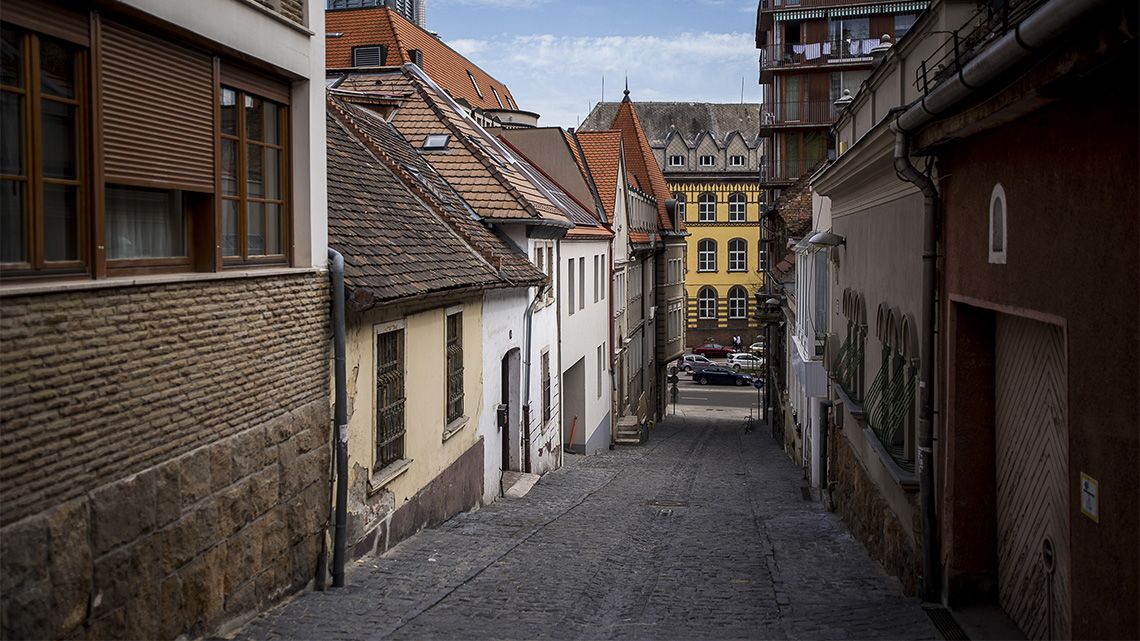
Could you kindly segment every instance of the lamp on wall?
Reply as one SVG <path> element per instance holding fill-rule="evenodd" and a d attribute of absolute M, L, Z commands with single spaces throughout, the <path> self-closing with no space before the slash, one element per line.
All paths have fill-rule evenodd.
<path fill-rule="evenodd" d="M 827 248 L 846 245 L 846 241 L 845 237 L 840 236 L 829 231 L 818 231 L 808 239 L 808 243 L 814 246 Z"/>

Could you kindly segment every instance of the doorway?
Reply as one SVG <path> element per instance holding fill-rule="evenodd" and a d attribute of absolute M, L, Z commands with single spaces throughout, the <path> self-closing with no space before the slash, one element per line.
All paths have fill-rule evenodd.
<path fill-rule="evenodd" d="M 576 453 L 584 454 L 586 450 L 587 436 L 587 430 L 585 407 L 585 358 L 583 357 L 563 373 L 562 390 L 563 396 L 562 445 L 569 448 Z"/>
<path fill-rule="evenodd" d="M 520 366 L 521 354 L 518 348 L 510 349 L 502 358 L 500 375 L 501 395 L 500 402 L 506 409 L 506 425 L 499 425 L 501 448 L 500 469 L 504 471 L 510 470 L 521 471 L 520 431 L 521 427 L 520 406 Z"/>

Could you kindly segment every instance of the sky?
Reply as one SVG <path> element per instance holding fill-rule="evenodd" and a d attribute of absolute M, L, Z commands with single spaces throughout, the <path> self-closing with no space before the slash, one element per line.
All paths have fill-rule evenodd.
<path fill-rule="evenodd" d="M 741 102 L 742 91 L 745 102 L 759 102 L 758 53 L 754 46 L 757 0 L 427 0 L 426 28 L 507 86 L 521 109 L 539 113 L 541 126 L 576 127 L 602 97 L 603 75 L 606 101 L 621 100 L 626 76 L 633 101 Z"/>

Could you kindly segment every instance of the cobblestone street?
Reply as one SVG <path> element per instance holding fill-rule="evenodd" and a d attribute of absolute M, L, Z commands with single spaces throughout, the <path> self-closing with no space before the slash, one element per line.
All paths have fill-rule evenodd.
<path fill-rule="evenodd" d="M 746 435 L 734 414 L 705 412 L 694 408 L 659 425 L 645 446 L 621 448 L 588 458 L 568 456 L 566 466 L 542 478 L 524 499 L 505 499 L 412 537 L 382 557 L 365 559 L 349 568 L 346 588 L 302 595 L 258 617 L 235 635 L 243 639 L 537 639 L 934 638 L 936 634 L 916 599 L 905 597 L 831 512 L 803 498 L 801 474 L 762 429 Z"/>

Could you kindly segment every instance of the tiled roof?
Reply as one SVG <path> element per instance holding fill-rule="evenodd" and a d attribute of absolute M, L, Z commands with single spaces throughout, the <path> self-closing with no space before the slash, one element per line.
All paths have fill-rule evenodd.
<path fill-rule="evenodd" d="M 357 309 L 367 309 L 377 302 L 423 296 L 447 291 L 498 286 L 502 282 L 496 270 L 465 243 L 463 239 L 421 202 L 368 148 L 329 113 L 327 117 L 329 245 L 343 254 L 345 259 L 345 282 L 349 297 Z"/>
<path fill-rule="evenodd" d="M 635 186 L 656 199 L 658 211 L 658 226 L 661 231 L 674 231 L 666 209 L 665 201 L 672 197 L 662 172 L 654 157 L 642 127 L 634 103 L 626 97 L 620 105 L 610 128 L 622 131 L 627 171 L 636 178 Z"/>
<path fill-rule="evenodd" d="M 500 272 L 501 276 L 513 285 L 536 285 L 547 281 L 546 276 L 512 246 L 481 224 L 470 206 L 432 166 L 393 126 L 368 108 L 347 102 L 334 93 L 329 99 L 331 112 L 382 162 L 473 248 Z"/>
<path fill-rule="evenodd" d="M 523 172 L 522 162 L 507 151 L 500 142 L 468 118 L 458 106 L 454 106 L 428 83 L 416 75 L 414 65 L 403 68 L 349 73 L 337 89 L 343 91 L 407 96 L 390 120 L 412 146 L 420 149 L 429 135 L 449 135 L 450 139 L 447 151 L 429 152 L 428 161 L 474 209 L 479 216 L 488 219 L 527 219 L 544 220 L 567 228 L 571 224 L 556 204 L 547 199 Z"/>
<path fill-rule="evenodd" d="M 513 96 L 506 86 L 437 38 L 386 6 L 376 8 L 326 11 L 325 28 L 327 34 L 342 34 L 326 37 L 326 68 L 352 68 L 352 49 L 360 46 L 383 45 L 387 48 L 387 60 L 380 66 L 394 66 L 412 62 L 408 50 L 419 50 L 422 54 L 422 68 L 433 80 L 454 97 L 465 101 L 475 108 L 497 110 L 519 110 Z M 472 83 L 471 76 L 479 84 L 479 92 Z"/>
<path fill-rule="evenodd" d="M 620 131 L 579 131 L 574 134 L 580 143 L 586 164 L 597 188 L 608 218 L 612 222 L 614 214 L 613 209 L 616 201 L 618 174 L 622 149 L 621 144 L 622 140 Z"/>
<path fill-rule="evenodd" d="M 637 111 L 646 135 L 652 148 L 663 148 L 672 132 L 678 133 L 690 147 L 694 147 L 701 134 L 708 133 L 719 146 L 723 147 L 731 134 L 737 131 L 749 147 L 756 147 L 759 140 L 760 116 L 760 105 L 756 103 L 645 102 L 637 102 Z M 620 106 L 619 102 L 599 102 L 582 123 L 581 128 L 604 129 L 610 126 Z"/>

